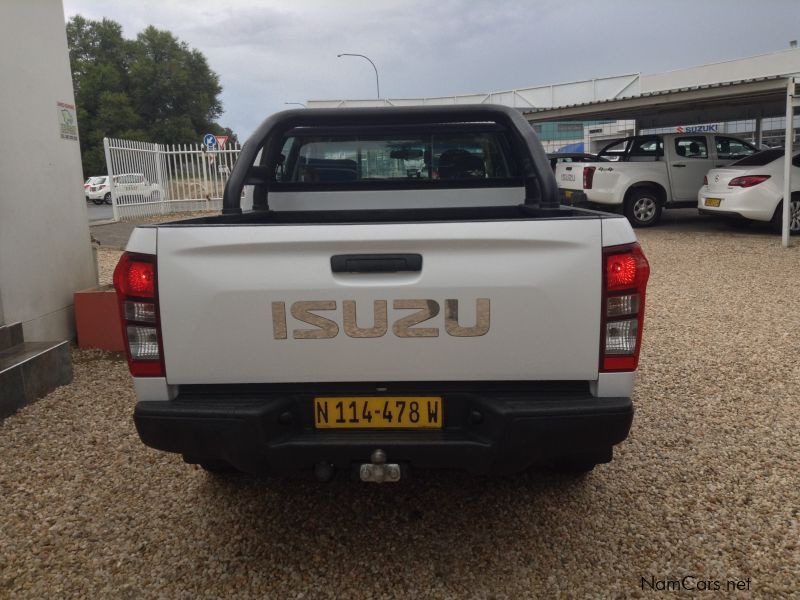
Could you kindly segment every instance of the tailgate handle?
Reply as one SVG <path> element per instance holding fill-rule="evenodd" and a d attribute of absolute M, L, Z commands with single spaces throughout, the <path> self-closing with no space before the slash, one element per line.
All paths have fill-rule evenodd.
<path fill-rule="evenodd" d="M 409 271 L 421 271 L 422 265 L 422 256 L 418 254 L 346 254 L 331 256 L 331 268 L 333 273 L 375 273 Z"/>

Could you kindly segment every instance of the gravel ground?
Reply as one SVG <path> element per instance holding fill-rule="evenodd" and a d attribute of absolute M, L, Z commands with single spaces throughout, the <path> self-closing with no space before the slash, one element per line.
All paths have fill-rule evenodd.
<path fill-rule="evenodd" d="M 800 247 L 782 251 L 776 237 L 752 232 L 701 233 L 654 230 L 639 232 L 653 270 L 648 296 L 645 342 L 635 398 L 637 413 L 630 439 L 619 447 L 613 461 L 580 480 L 541 471 L 497 481 L 454 474 L 427 475 L 396 486 L 260 481 L 242 477 L 219 481 L 174 456 L 149 450 L 138 442 L 130 417 L 135 398 L 125 364 L 118 355 L 75 350 L 75 381 L 7 419 L 0 429 L 0 597 L 216 598 L 363 597 L 651 597 L 641 580 L 718 580 L 724 593 L 730 579 L 749 586 L 739 597 L 798 598 L 800 584 L 798 509 L 800 505 L 800 369 L 797 362 L 800 319 L 797 300 Z M 101 250 L 101 270 L 108 277 L 115 255 Z M 713 597 L 721 594 L 694 592 L 695 597 Z"/>
<path fill-rule="evenodd" d="M 104 248 L 98 248 L 97 253 L 98 278 L 99 286 L 113 283 L 113 273 L 122 251 Z"/>

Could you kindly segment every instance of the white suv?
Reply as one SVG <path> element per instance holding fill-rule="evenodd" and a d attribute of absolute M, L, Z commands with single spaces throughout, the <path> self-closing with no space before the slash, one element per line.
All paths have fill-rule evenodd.
<path fill-rule="evenodd" d="M 145 175 L 138 173 L 116 175 L 113 178 L 117 199 L 131 199 L 157 201 L 163 199 L 163 189 L 159 184 L 149 182 Z M 107 176 L 91 178 L 95 180 L 86 190 L 86 198 L 98 205 L 105 203 L 111 205 L 111 190 Z"/>

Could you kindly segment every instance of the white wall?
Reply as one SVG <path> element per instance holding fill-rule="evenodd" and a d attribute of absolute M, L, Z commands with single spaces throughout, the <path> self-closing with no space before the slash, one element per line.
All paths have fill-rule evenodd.
<path fill-rule="evenodd" d="M 93 286 L 96 280 L 85 202 L 82 191 L 82 174 L 78 141 L 61 138 L 57 101 L 74 105 L 62 0 L 3 0 L 0 4 L 0 69 L 3 79 L 0 89 L 0 132 L 5 150 L 0 161 L 0 303 L 6 323 L 22 321 L 26 341 L 37 341 L 66 339 L 74 334 L 72 295 L 74 291 Z"/>

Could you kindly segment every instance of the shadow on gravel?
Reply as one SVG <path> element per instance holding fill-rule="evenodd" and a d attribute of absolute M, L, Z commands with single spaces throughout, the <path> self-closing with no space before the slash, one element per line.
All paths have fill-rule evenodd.
<path fill-rule="evenodd" d="M 696 209 L 687 208 L 685 209 L 670 209 L 663 212 L 661 220 L 658 225 L 648 230 L 656 231 L 689 232 L 728 234 L 732 236 L 743 235 L 768 235 L 778 237 L 780 235 L 773 232 L 769 223 L 708 216 L 698 214 Z"/>
<path fill-rule="evenodd" d="M 419 569 L 437 578 L 469 569 L 479 571 L 511 555 L 510 566 L 515 555 L 524 563 L 541 561 L 540 551 L 552 544 L 565 546 L 563 526 L 599 503 L 594 494 L 603 478 L 599 467 L 596 472 L 583 477 L 562 475 L 538 470 L 507 478 L 479 478 L 457 472 L 423 472 L 402 483 L 380 485 L 341 481 L 324 484 L 293 480 L 260 480 L 238 475 L 225 479 L 199 474 L 206 479 L 196 488 L 207 519 L 196 526 L 212 529 L 211 536 L 229 540 L 235 547 L 226 548 L 224 553 L 244 554 L 264 568 L 274 568 L 277 554 L 289 569 L 298 552 L 312 552 L 328 570 L 346 555 L 347 568 L 391 569 Z M 242 524 L 247 524 L 253 529 L 241 535 Z M 539 540 L 540 548 L 531 547 L 531 537 Z M 302 570 L 309 565 L 293 565 Z"/>

